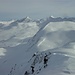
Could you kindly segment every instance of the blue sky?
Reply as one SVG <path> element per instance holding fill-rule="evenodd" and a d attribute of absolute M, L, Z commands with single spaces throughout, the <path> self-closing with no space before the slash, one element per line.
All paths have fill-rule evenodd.
<path fill-rule="evenodd" d="M 61 17 L 59 16 L 64 17 L 75 17 L 75 0 L 0 0 L 0 20 L 4 20 L 17 19 L 23 18 L 27 16 L 28 16 L 34 19 L 41 18 L 45 18 L 52 15 L 56 17 Z"/>

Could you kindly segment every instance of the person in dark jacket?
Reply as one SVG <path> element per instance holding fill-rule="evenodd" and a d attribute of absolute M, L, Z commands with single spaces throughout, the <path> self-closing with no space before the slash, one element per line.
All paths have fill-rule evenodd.
<path fill-rule="evenodd" d="M 44 68 L 47 66 L 48 58 L 46 54 L 44 57 Z"/>
<path fill-rule="evenodd" d="M 32 71 L 32 75 L 34 72 L 34 66 L 31 66 Z"/>
<path fill-rule="evenodd" d="M 30 74 L 26 71 L 24 75 L 28 75 Z"/>

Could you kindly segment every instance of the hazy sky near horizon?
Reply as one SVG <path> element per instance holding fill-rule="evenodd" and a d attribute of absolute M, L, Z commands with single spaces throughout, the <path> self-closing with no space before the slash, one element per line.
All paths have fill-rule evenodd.
<path fill-rule="evenodd" d="M 59 16 L 64 17 L 75 17 L 75 0 L 0 0 L 0 20 L 3 20 L 16 19 L 24 18 L 25 16 L 29 16 L 34 19 L 40 18 L 44 18 L 52 15 L 56 17 L 61 17 Z"/>

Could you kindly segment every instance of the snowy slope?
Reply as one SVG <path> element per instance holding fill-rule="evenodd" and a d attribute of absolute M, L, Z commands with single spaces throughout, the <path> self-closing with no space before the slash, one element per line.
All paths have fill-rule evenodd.
<path fill-rule="evenodd" d="M 41 19 L 41 20 L 34 21 L 28 17 L 24 18 L 20 20 L 17 20 L 9 23 L 5 23 L 1 22 L 0 27 L 1 25 L 0 32 L 0 75 L 24 75 L 25 71 L 28 71 L 29 73 L 29 75 L 62 75 L 75 75 L 75 22 L 75 18 L 63 18 L 57 17 L 59 18 L 50 17 L 44 20 Z M 43 60 L 46 52 L 46 55 L 47 53 L 49 59 L 48 61 L 48 65 L 45 69 L 44 67 Z M 35 70 L 34 74 L 31 74 L 31 70 L 30 66 L 33 65 L 35 66 Z M 36 56 L 33 57 L 33 54 L 36 53 Z M 50 53 L 51 51 L 51 55 Z"/>

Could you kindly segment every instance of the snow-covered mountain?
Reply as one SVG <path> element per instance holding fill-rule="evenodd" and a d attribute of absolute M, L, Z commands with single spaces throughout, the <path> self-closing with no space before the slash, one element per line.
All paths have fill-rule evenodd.
<path fill-rule="evenodd" d="M 26 70 L 28 73 L 28 75 L 71 75 L 75 75 L 75 18 L 71 17 L 72 18 L 63 18 L 59 17 L 55 18 L 52 16 L 50 17 L 46 18 L 48 19 L 32 20 L 31 18 L 27 17 L 19 20 L 15 20 L 6 22 L 0 22 L 0 75 L 25 75 Z M 48 65 L 45 69 L 44 66 L 44 57 L 46 53 L 48 56 Z M 34 67 L 34 73 L 32 74 L 31 69 L 32 64 Z M 34 57 L 33 55 L 36 53 L 36 54 Z"/>

